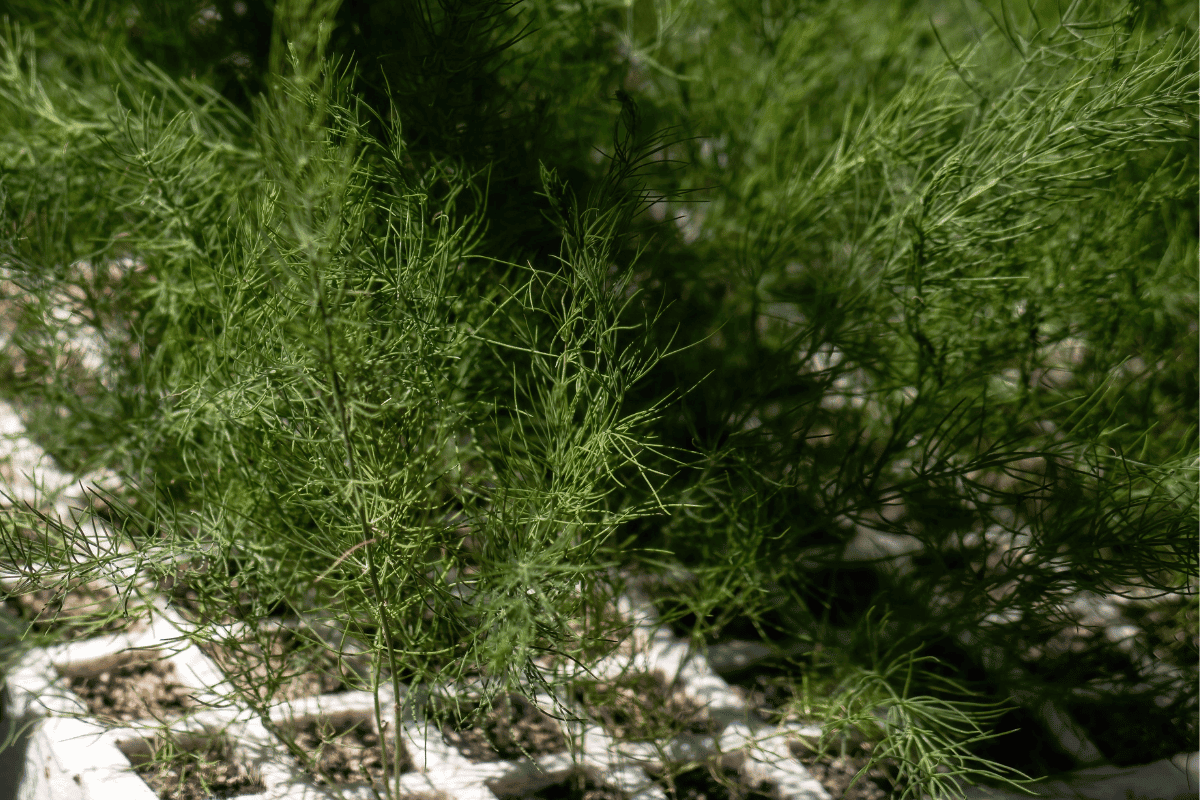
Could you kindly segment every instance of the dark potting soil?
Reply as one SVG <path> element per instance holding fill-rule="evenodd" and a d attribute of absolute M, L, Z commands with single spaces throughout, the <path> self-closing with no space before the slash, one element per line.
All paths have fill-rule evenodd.
<path fill-rule="evenodd" d="M 34 635 L 52 634 L 64 640 L 77 640 L 121 631 L 136 632 L 145 631 L 146 621 L 138 615 L 125 619 L 119 596 L 112 589 L 95 582 L 83 585 L 75 584 L 66 591 L 48 588 L 18 595 L 4 592 L 4 606 L 18 618 L 29 625 Z"/>
<path fill-rule="evenodd" d="M 233 599 L 229 590 L 240 588 L 238 579 L 221 579 L 229 581 L 213 594 L 207 594 L 211 590 L 204 587 L 205 575 L 210 566 L 205 558 L 181 560 L 173 565 L 173 573 L 164 576 L 157 581 L 158 590 L 171 601 L 172 606 L 188 621 L 194 624 L 202 624 L 210 621 L 220 624 L 261 619 L 281 619 L 295 615 L 285 603 L 278 601 L 269 604 L 262 618 L 254 613 L 255 606 L 251 593 L 243 587 Z M 219 613 L 213 614 L 212 609 L 219 609 Z"/>
<path fill-rule="evenodd" d="M 385 778 L 385 758 L 387 778 L 389 782 L 394 778 L 393 760 L 396 744 L 392 731 L 386 731 L 385 742 L 386 753 L 380 752 L 380 739 L 369 719 L 332 721 L 318 718 L 303 722 L 294 729 L 297 745 L 315 759 L 320 771 L 336 784 L 357 784 L 382 782 Z M 402 743 L 399 749 L 399 773 L 404 774 L 414 770 L 413 762 Z M 309 772 L 319 785 L 330 785 L 325 777 L 317 773 Z"/>
<path fill-rule="evenodd" d="M 1177 682 L 1144 673 L 1130 653 L 1107 639 L 1103 631 L 1072 624 L 1052 633 L 1039 631 L 1032 635 L 1016 624 L 1003 646 L 1028 673 L 1028 686 L 1054 700 L 1081 726 L 1109 762 L 1117 766 L 1132 766 L 1156 761 L 1168 753 L 1194 750 L 1196 738 L 1196 663 L 1181 668 L 1184 677 Z M 1020 731 L 978 745 L 974 751 L 982 757 L 1008 764 L 1036 777 L 1072 769 L 1079 766 L 1064 755 L 1042 724 L 1020 708 L 991 723 L 996 731 Z M 927 647 L 922 654 L 938 655 L 947 645 L 943 641 Z M 1046 746 L 1032 749 L 1029 744 L 1030 736 L 1046 739 Z M 1179 725 L 1179 719 L 1192 720 L 1192 725 Z M 970 659 L 960 656 L 962 664 Z"/>
<path fill-rule="evenodd" d="M 692 768 L 668 778 L 665 774 L 656 780 L 670 800 L 771 800 L 775 797 L 769 784 L 764 783 L 758 786 L 751 786 L 733 769 L 707 764 Z"/>
<path fill-rule="evenodd" d="M 740 690 L 747 706 L 758 714 L 764 720 L 773 724 L 777 723 L 794 696 L 791 683 L 796 673 L 795 668 L 773 661 L 762 664 L 760 668 L 749 671 L 744 670 L 735 676 L 725 677 L 730 686 Z"/>
<path fill-rule="evenodd" d="M 116 725 L 139 720 L 162 720 L 179 717 L 188 710 L 198 705 L 193 696 L 194 690 L 175 679 L 174 664 L 163 660 L 138 660 L 94 674 L 69 674 L 63 675 L 70 689 L 86 703 L 90 713 L 102 722 Z"/>
<path fill-rule="evenodd" d="M 261 631 L 262 639 L 268 644 L 265 651 L 260 641 L 248 640 L 235 645 L 212 643 L 206 643 L 199 645 L 204 653 L 214 660 L 234 685 L 244 690 L 265 685 L 268 676 L 275 676 L 279 684 L 269 702 L 277 702 L 353 690 L 355 677 L 348 668 L 317 644 L 288 629 Z"/>
<path fill-rule="evenodd" d="M 231 745 L 225 737 L 209 737 L 194 742 L 192 747 L 179 746 L 168 756 L 168 749 L 158 742 L 152 751 L 148 746 L 145 752 L 126 752 L 135 771 L 162 800 L 207 800 L 211 798 L 225 799 L 264 792 L 266 788 L 259 776 L 251 774 L 244 765 L 235 761 Z"/>
<path fill-rule="evenodd" d="M 762 639 L 759 628 L 770 637 L 785 637 L 789 631 L 795 630 L 789 617 L 778 609 L 770 608 L 762 611 L 756 620 L 743 615 L 738 615 L 724 620 L 719 629 L 706 631 L 703 640 L 704 644 L 711 645 L 723 640 L 734 639 L 757 641 Z M 671 621 L 668 627 L 675 636 L 686 641 L 691 640 L 698 618 L 694 612 L 687 611 Z M 655 606 L 670 606 L 663 597 L 651 596 Z M 665 616 L 669 612 L 665 607 L 662 612 Z"/>
<path fill-rule="evenodd" d="M 863 776 L 854 782 L 855 777 L 869 762 L 872 743 L 861 743 L 847 750 L 846 755 L 820 755 L 794 743 L 790 749 L 794 755 L 834 798 L 846 800 L 883 800 L 895 796 L 895 792 L 902 791 L 904 787 L 895 781 L 897 765 L 893 759 L 885 759 L 871 766 Z"/>
<path fill-rule="evenodd" d="M 481 700 L 442 701 L 428 705 L 425 712 L 442 727 L 445 740 L 472 761 L 485 762 L 504 760 L 516 760 L 527 755 L 531 757 L 565 751 L 567 746 L 558 721 L 548 716 L 529 700 L 516 694 L 508 694 L 497 697 L 481 721 L 470 723 L 473 714 L 480 709 Z"/>
<path fill-rule="evenodd" d="M 630 673 L 612 680 L 577 680 L 573 688 L 574 699 L 583 706 L 589 716 L 601 724 L 609 735 L 622 741 L 639 741 L 668 738 L 684 733 L 712 734 L 716 732 L 716 726 L 702 705 L 671 689 L 658 674 Z"/>
<path fill-rule="evenodd" d="M 552 784 L 534 792 L 515 794 L 501 794 L 498 800 L 551 800 L 627 800 L 627 795 L 619 790 L 597 783 L 586 772 L 576 771 L 562 781 Z"/>
<path fill-rule="evenodd" d="M 1159 693 L 1153 689 L 1140 692 L 1132 691 L 1095 698 L 1068 697 L 1062 704 L 1065 711 L 1080 725 L 1089 731 L 1103 731 L 1103 737 L 1097 736 L 1093 739 L 1113 766 L 1127 767 L 1150 763 L 1173 753 L 1195 751 L 1197 739 L 1194 722 L 1197 718 L 1196 705 L 1196 684 L 1191 683 L 1188 698 L 1181 698 L 1173 705 L 1162 707 L 1157 701 Z M 1177 722 L 1181 717 L 1193 720 L 1191 732 Z M 1120 719 L 1119 724 L 1112 724 L 1114 719 Z"/>
<path fill-rule="evenodd" d="M 539 668 L 553 672 L 565 669 L 574 670 L 578 662 L 593 664 L 605 658 L 627 658 L 633 655 L 632 624 L 620 617 L 619 613 L 611 605 L 602 610 L 603 617 L 597 632 L 586 636 L 585 626 L 576 619 L 567 621 L 566 626 L 571 635 L 560 646 L 563 652 L 544 654 L 533 659 Z M 582 646 L 586 640 L 588 646 Z"/>

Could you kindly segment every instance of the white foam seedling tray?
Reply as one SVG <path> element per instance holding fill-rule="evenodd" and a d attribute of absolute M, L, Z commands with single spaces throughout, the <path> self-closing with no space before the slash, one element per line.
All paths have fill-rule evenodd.
<path fill-rule="evenodd" d="M 592 675 L 603 680 L 625 672 L 657 672 L 685 696 L 702 704 L 718 727 L 716 735 L 685 735 L 664 744 L 615 742 L 599 724 L 562 722 L 565 736 L 584 743 L 578 764 L 565 752 L 512 761 L 474 763 L 445 742 L 436 728 L 410 717 L 400 721 L 401 740 L 416 769 L 401 776 L 401 795 L 482 800 L 534 791 L 563 780 L 581 768 L 597 784 L 623 791 L 630 800 L 666 800 L 665 794 L 645 770 L 661 766 L 662 753 L 672 762 L 695 762 L 715 755 L 722 766 L 738 769 L 748 785 L 769 784 L 778 799 L 827 800 L 831 796 L 790 752 L 789 740 L 811 740 L 822 733 L 816 726 L 768 726 L 748 710 L 740 695 L 713 672 L 706 658 L 657 624 L 654 609 L 636 589 L 620 599 L 619 610 L 634 623 L 633 656 L 612 656 L 593 665 Z M 63 674 L 93 674 L 111 668 L 136 649 L 177 647 L 188 624 L 161 599 L 147 629 L 134 633 L 109 635 L 30 652 L 6 680 L 12 715 L 40 720 L 28 750 L 20 800 L 152 800 L 158 796 L 132 771 L 128 755 L 146 748 L 158 725 L 149 721 L 109 729 L 88 717 L 82 701 L 64 686 Z M 253 800 L 345 797 L 366 800 L 374 796 L 367 786 L 327 788 L 316 785 L 247 708 L 227 707 L 188 715 L 169 724 L 180 735 L 224 732 L 234 744 L 234 757 L 263 780 L 265 792 L 240 796 Z M 1090 770 L 1069 781 L 1046 784 L 1044 796 L 1125 800 L 1123 791 L 1135 785 L 1147 791 L 1139 796 L 1169 798 L 1195 795 L 1195 756 L 1181 755 L 1139 768 Z M 374 698 L 367 692 L 347 692 L 280 703 L 270 713 L 275 724 L 337 719 L 368 723 L 374 730 Z M 178 680 L 194 689 L 198 701 L 213 700 L 230 691 L 217 665 L 191 644 L 168 655 Z M 1017 797 L 964 785 L 964 797 L 976 799 Z M 380 707 L 393 708 L 390 688 L 380 688 Z M 393 714 L 383 713 L 390 731 L 397 728 Z M 550 707 L 553 698 L 537 697 L 541 707 Z M 455 692 L 466 695 L 470 686 L 458 686 Z M 582 717 L 579 706 L 563 701 Z"/>
<path fill-rule="evenodd" d="M 150 623 L 144 630 L 103 636 L 28 652 L 5 679 L 9 716 L 25 721 L 35 720 L 18 796 L 23 800 L 151 800 L 157 796 L 132 770 L 128 753 L 145 750 L 159 723 L 152 721 L 112 729 L 89 717 L 85 703 L 68 688 L 64 675 L 94 675 L 116 666 L 137 651 L 160 650 L 174 667 L 176 679 L 192 689 L 201 703 L 233 695 L 218 666 L 182 635 L 190 625 L 159 595 L 154 600 Z M 788 738 L 813 739 L 821 734 L 816 726 L 767 727 L 696 652 L 657 623 L 655 610 L 636 592 L 621 599 L 620 610 L 635 623 L 633 656 L 608 659 L 592 667 L 597 677 L 612 677 L 624 671 L 658 673 L 680 692 L 705 706 L 719 729 L 718 736 L 686 736 L 664 745 L 669 758 L 692 761 L 716 754 L 724 766 L 740 769 L 750 784 L 771 783 L 781 798 L 828 800 L 828 793 L 788 751 Z M 406 794 L 480 800 L 532 790 L 564 779 L 577 768 L 567 752 L 527 760 L 473 763 L 444 742 L 436 729 L 410 718 L 400 721 L 401 738 L 418 771 L 403 774 L 400 787 Z M 235 749 L 234 758 L 260 777 L 267 791 L 247 798 L 374 797 L 366 785 L 335 792 L 315 784 L 247 707 L 213 709 L 167 722 L 177 735 L 225 732 Z M 597 783 L 624 791 L 633 800 L 665 800 L 665 795 L 642 768 L 657 765 L 660 754 L 652 743 L 630 745 L 611 740 L 600 725 L 564 722 L 565 736 L 584 743 L 579 766 Z M 280 703 L 272 712 L 272 721 L 302 723 L 320 718 L 352 718 L 374 725 L 374 697 L 367 692 L 347 692 Z M 28 468 L 13 477 L 61 491 L 55 509 L 60 513 L 81 507 L 82 482 L 73 488 L 41 457 L 29 456 L 36 446 L 22 436 L 17 443 Z M 99 519 L 88 519 L 85 529 L 99 551 L 112 551 L 114 536 Z M 389 729 L 396 729 L 390 688 L 382 688 L 379 697 Z M 131 560 L 111 567 L 133 579 Z M 2 580 L 10 589 L 19 576 L 11 571 Z M 12 429 L 12 408 L 5 408 L 7 420 L 6 428 Z M 552 698 L 539 698 L 547 708 Z M 10 439 L 20 431 L 7 429 Z"/>
<path fill-rule="evenodd" d="M 138 633 L 110 635 L 30 652 L 6 679 L 12 716 L 40 720 L 30 742 L 20 796 L 24 800 L 149 800 L 157 796 L 133 771 L 127 754 L 144 749 L 158 726 L 153 722 L 109 729 L 88 717 L 84 702 L 66 688 L 62 675 L 93 675 L 116 666 L 133 651 L 153 648 L 168 652 L 178 680 L 191 688 L 202 704 L 230 691 L 219 668 L 193 644 L 178 650 L 187 622 L 161 601 L 148 628 Z M 637 596 L 622 598 L 620 610 L 636 622 L 634 656 L 610 657 L 593 666 L 596 678 L 614 677 L 626 669 L 674 678 L 676 690 L 705 705 L 721 732 L 715 736 L 685 736 L 664 745 L 670 760 L 693 761 L 716 755 L 723 766 L 739 769 L 752 786 L 766 780 L 782 799 L 827 800 L 828 793 L 789 752 L 788 739 L 818 737 L 821 730 L 812 726 L 769 727 L 748 710 L 739 695 L 711 670 L 704 658 L 657 624 L 653 610 Z M 623 791 L 633 800 L 667 800 L 643 767 L 661 765 L 659 751 L 652 743 L 624 743 L 611 740 L 600 725 L 563 722 L 565 735 L 583 743 L 578 768 L 567 752 L 527 760 L 473 763 L 444 741 L 436 728 L 408 717 L 400 725 L 403 743 L 417 770 L 401 776 L 401 789 L 405 794 L 481 800 L 535 790 L 560 781 L 581 767 L 594 782 Z M 235 746 L 235 758 L 261 777 L 266 791 L 246 798 L 321 798 L 340 795 L 311 781 L 248 709 L 234 707 L 206 711 L 175 720 L 170 726 L 178 735 L 224 732 Z M 374 725 L 374 698 L 367 692 L 346 692 L 281 703 L 272 710 L 272 721 L 300 723 L 321 718 L 352 719 Z M 366 786 L 341 790 L 341 797 L 373 798 Z M 390 688 L 380 688 L 381 708 L 393 708 Z M 396 729 L 394 715 L 383 713 L 389 729 Z M 539 697 L 542 707 L 550 706 L 552 698 Z M 470 687 L 454 687 L 460 695 Z"/>

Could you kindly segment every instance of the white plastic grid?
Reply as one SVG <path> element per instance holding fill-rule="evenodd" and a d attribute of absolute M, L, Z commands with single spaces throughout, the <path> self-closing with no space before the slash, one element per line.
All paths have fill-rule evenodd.
<path fill-rule="evenodd" d="M 217 665 L 183 636 L 191 626 L 161 597 L 155 598 L 149 626 L 140 631 L 106 635 L 29 652 L 6 678 L 11 716 L 43 718 L 29 748 L 22 798 L 108 798 L 120 796 L 126 800 L 155 796 L 133 772 L 126 753 L 140 748 L 160 728 L 157 722 L 107 727 L 89 719 L 86 704 L 66 687 L 63 674 L 95 674 L 111 667 L 132 650 L 162 649 L 180 681 L 194 690 L 198 702 L 214 702 L 233 693 Z M 705 706 L 721 728 L 720 736 L 687 736 L 665 744 L 665 752 L 690 761 L 717 754 L 724 766 L 740 768 L 751 782 L 774 783 L 782 799 L 825 800 L 829 794 L 786 749 L 788 735 L 820 736 L 819 729 L 794 726 L 772 729 L 762 723 L 700 656 L 656 622 L 656 614 L 644 598 L 624 597 L 619 610 L 635 619 L 634 656 L 613 656 L 593 668 L 594 676 L 614 675 L 627 669 L 661 675 L 685 695 Z M 643 767 L 661 767 L 654 746 L 614 742 L 599 724 L 563 723 L 565 736 L 584 743 L 578 766 L 564 752 L 527 760 L 473 763 L 412 718 L 401 722 L 402 738 L 419 771 L 401 776 L 401 788 L 414 794 L 431 793 L 456 798 L 494 798 L 495 792 L 518 793 L 561 780 L 581 766 L 597 783 L 624 791 L 631 798 L 666 799 Z M 266 792 L 248 798 L 334 797 L 338 795 L 313 783 L 248 708 L 227 708 L 186 715 L 169 724 L 177 735 L 224 731 L 236 749 L 234 757 L 261 775 Z M 374 724 L 374 697 L 363 691 L 281 702 L 271 713 L 275 723 L 350 715 Z M 73 487 L 40 457 L 28 460 L 36 445 L 23 437 L 18 444 L 28 459 L 20 476 L 60 493 L 58 510 L 80 510 L 82 481 Z M 88 538 L 99 552 L 112 551 L 114 538 L 101 520 L 87 519 Z M 395 726 L 390 686 L 379 689 L 384 721 Z M 584 710 L 566 697 L 557 701 L 585 719 Z M 366 786 L 346 791 L 345 797 L 372 797 Z M 111 567 L 131 578 L 132 558 Z M 28 491 L 16 494 L 20 501 L 39 496 Z M 18 576 L 8 574 L 5 581 L 10 589 Z M 538 698 L 548 708 L 553 698 Z M 8 428 L 15 415 L 8 407 Z"/>
<path fill-rule="evenodd" d="M 150 625 L 139 633 L 109 635 L 31 652 L 7 678 L 13 715 L 47 717 L 31 752 L 29 797 L 62 797 L 67 778 L 79 788 L 81 798 L 105 796 L 100 789 L 114 786 L 112 772 L 130 767 L 124 753 L 158 729 L 157 722 L 106 729 L 97 723 L 68 718 L 88 713 L 82 701 L 65 687 L 60 675 L 97 673 L 114 665 L 121 656 L 135 649 L 176 649 L 167 657 L 180 681 L 195 690 L 196 700 L 213 702 L 232 691 L 218 667 L 196 646 L 177 647 L 190 624 L 164 603 L 158 603 Z M 771 729 L 746 710 L 744 703 L 702 658 L 657 624 L 646 601 L 623 598 L 621 610 L 636 617 L 635 656 L 613 656 L 594 666 L 594 676 L 613 676 L 627 669 L 662 675 L 682 693 L 704 705 L 723 729 L 719 736 L 687 736 L 666 744 L 665 751 L 691 761 L 717 754 L 725 766 L 741 768 L 752 782 L 767 781 L 779 787 L 781 798 L 828 798 L 823 788 L 787 750 L 788 735 L 820 736 L 819 728 L 795 726 Z M 485 799 L 488 785 L 506 794 L 536 789 L 538 783 L 559 781 L 575 769 L 566 753 L 536 758 L 537 767 L 524 761 L 472 763 L 411 718 L 402 724 L 404 742 L 424 776 L 404 775 L 400 784 L 413 792 L 430 791 L 454 797 Z M 234 708 L 188 715 L 170 726 L 178 735 L 227 728 L 240 760 L 260 771 L 266 790 L 260 797 L 335 796 L 313 784 L 247 709 Z M 628 747 L 611 739 L 599 724 L 564 723 L 564 735 L 584 743 L 580 765 L 598 783 L 625 791 L 630 797 L 666 799 L 642 767 L 660 766 L 653 745 Z M 374 698 L 367 692 L 347 692 L 280 703 L 271 713 L 277 723 L 350 715 L 373 722 Z M 91 764 L 85 768 L 77 740 L 104 742 L 87 750 Z M 379 689 L 382 708 L 393 708 L 390 686 Z M 584 710 L 566 698 L 557 700 L 585 719 Z M 389 710 L 381 716 L 394 728 L 394 716 Z M 552 697 L 538 698 L 543 707 L 551 706 Z M 346 796 L 370 796 L 366 789 Z M 460 695 L 470 687 L 450 687 Z"/>
<path fill-rule="evenodd" d="M 159 606 L 148 628 L 138 633 L 110 635 L 31 652 L 7 678 L 13 715 L 46 717 L 30 753 L 25 797 L 34 798 L 74 797 L 86 798 L 115 797 L 110 792 L 119 785 L 123 798 L 153 797 L 143 782 L 137 789 L 127 776 L 116 782 L 113 775 L 131 767 L 126 754 L 159 730 L 159 723 L 133 723 L 115 729 L 72 716 L 88 714 L 83 701 L 65 687 L 61 674 L 94 674 L 111 667 L 132 650 L 177 648 L 167 657 L 180 681 L 195 690 L 196 700 L 215 702 L 221 694 L 233 693 L 218 667 L 196 646 L 177 647 L 189 623 L 164 604 Z M 819 728 L 792 726 L 771 729 L 746 710 L 744 702 L 711 669 L 704 659 L 654 622 L 653 611 L 642 601 L 624 598 L 624 609 L 640 617 L 634 638 L 645 646 L 633 656 L 611 657 L 592 670 L 596 676 L 614 675 L 627 668 L 673 678 L 678 691 L 705 705 L 715 720 L 726 719 L 719 736 L 686 736 L 665 744 L 665 752 L 689 761 L 716 755 L 724 766 L 740 768 L 749 781 L 774 783 L 781 798 L 824 800 L 830 796 L 787 750 L 788 736 L 820 736 Z M 564 779 L 576 768 L 567 752 L 526 760 L 474 763 L 446 744 L 431 726 L 411 718 L 401 721 L 402 738 L 419 771 L 401 776 L 401 788 L 415 794 L 431 792 L 455 798 L 493 798 L 496 793 L 521 793 Z M 228 708 L 191 714 L 169 724 L 175 734 L 225 733 L 235 746 L 235 758 L 260 774 L 267 791 L 247 798 L 336 797 L 333 792 L 312 782 L 248 708 Z M 584 743 L 579 765 L 596 782 L 625 792 L 631 798 L 666 799 L 643 767 L 661 767 L 653 744 L 629 745 L 612 740 L 600 725 L 563 722 L 565 736 Z M 278 703 L 270 715 L 277 724 L 346 717 L 373 724 L 374 697 L 367 692 L 346 692 Z M 380 687 L 381 708 L 392 709 L 391 687 Z M 565 697 L 558 702 L 586 720 L 585 711 Z M 366 786 L 346 791 L 345 797 L 372 797 Z M 382 714 L 390 729 L 396 726 L 391 710 Z M 447 687 L 464 695 L 470 686 Z M 551 705 L 552 698 L 541 697 L 543 708 Z"/>

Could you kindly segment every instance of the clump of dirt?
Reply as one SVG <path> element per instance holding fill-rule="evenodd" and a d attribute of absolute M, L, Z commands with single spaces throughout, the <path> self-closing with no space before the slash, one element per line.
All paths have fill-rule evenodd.
<path fill-rule="evenodd" d="M 432 702 L 425 712 L 442 727 L 445 740 L 472 761 L 483 762 L 518 759 L 526 755 L 533 757 L 540 755 L 563 752 L 567 746 L 558 721 L 548 716 L 529 700 L 516 694 L 509 693 L 497 697 L 480 722 L 473 723 L 482 701 L 470 699 L 460 699 L 457 703 L 445 700 Z"/>
<path fill-rule="evenodd" d="M 211 642 L 198 644 L 202 651 L 216 662 L 234 686 L 249 693 L 260 691 L 270 679 L 279 682 L 270 698 L 260 698 L 268 703 L 343 692 L 353 690 L 356 677 L 317 643 L 285 628 L 260 631 L 262 641 L 251 640 L 226 644 Z"/>
<path fill-rule="evenodd" d="M 264 792 L 266 788 L 259 776 L 253 774 L 234 758 L 232 745 L 224 736 L 204 738 L 197 747 L 173 751 L 158 740 L 152 749 L 148 746 L 145 752 L 126 752 L 137 773 L 162 800 L 208 800 L 213 797 L 230 798 Z"/>
<path fill-rule="evenodd" d="M 627 800 L 627 795 L 619 790 L 597 783 L 586 772 L 578 771 L 573 773 L 564 780 L 531 793 L 511 794 L 500 794 L 500 800 L 560 800 Z"/>
<path fill-rule="evenodd" d="M 154 660 L 137 660 L 90 675 L 64 674 L 70 689 L 86 703 L 90 713 L 102 722 L 115 725 L 142 720 L 162 720 L 179 716 L 198 705 L 193 695 L 195 690 L 177 681 L 173 663 L 161 659 L 161 655 Z"/>
<path fill-rule="evenodd" d="M 583 680 L 576 681 L 573 691 L 575 698 L 593 719 L 600 723 L 611 736 L 623 741 L 642 741 L 673 736 L 683 733 L 711 734 L 716 732 L 716 726 L 702 705 L 669 687 L 659 675 L 648 673 L 630 673 L 615 680 L 607 681 Z"/>
<path fill-rule="evenodd" d="M 396 752 L 396 740 L 391 730 L 386 732 L 384 754 L 380 750 L 380 737 L 369 720 L 332 720 L 315 717 L 283 731 L 295 737 L 296 744 L 313 757 L 319 769 L 319 774 L 310 773 L 319 785 L 330 785 L 325 775 L 338 785 L 382 782 L 393 775 L 393 759 Z M 404 774 L 414 770 L 413 763 L 402 742 L 399 749 L 399 773 Z"/>

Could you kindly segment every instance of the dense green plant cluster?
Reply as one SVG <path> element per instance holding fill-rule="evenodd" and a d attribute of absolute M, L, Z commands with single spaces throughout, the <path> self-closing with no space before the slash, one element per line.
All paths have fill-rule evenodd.
<path fill-rule="evenodd" d="M 536 689 L 542 654 L 582 657 L 609 648 L 621 629 L 600 612 L 627 573 L 691 576 L 657 599 L 668 621 L 690 620 L 697 642 L 746 617 L 769 639 L 808 638 L 833 659 L 824 679 L 845 692 L 822 709 L 830 722 L 875 730 L 913 788 L 939 792 L 949 772 L 1001 776 L 978 747 L 994 730 L 952 691 L 983 686 L 970 669 L 915 655 L 1003 613 L 1020 621 L 988 635 L 1039 638 L 1062 626 L 1062 603 L 1071 593 L 1141 586 L 1193 595 L 1197 563 L 1197 45 L 1195 8 L 1183 3 L 809 2 L 486 2 L 26 0 L 9 4 L 0 42 L 0 246 L 16 325 L 4 376 L 48 450 L 68 469 L 115 468 L 130 488 L 105 500 L 151 575 L 196 561 L 195 589 L 211 619 L 232 608 L 250 624 L 286 610 L 324 609 L 378 654 L 374 686 L 481 673 L 501 692 Z M 856 521 L 920 541 L 912 572 L 832 597 L 813 575 L 838 572 Z M 5 527 L 8 562 L 49 564 L 43 584 L 77 576 L 68 531 L 15 513 Z M 1029 535 L 1024 558 L 1002 574 L 971 567 L 990 545 L 965 537 L 993 526 Z M 104 379 L 79 371 L 55 334 L 71 324 L 102 332 L 109 367 Z M 1178 750 L 1195 742 L 1195 692 L 1171 713 Z M 238 687 L 266 720 L 272 684 Z M 885 700 L 897 714 L 884 731 L 862 710 Z M 885 658 L 871 607 L 892 612 Z M 1054 366 L 1072 347 L 1082 351 L 1065 382 Z M 909 516 L 893 524 L 873 514 L 900 502 Z M 72 320 L 50 317 L 51 302 L 67 302 Z M 41 542 L 16 534 L 21 527 L 46 529 Z"/>

